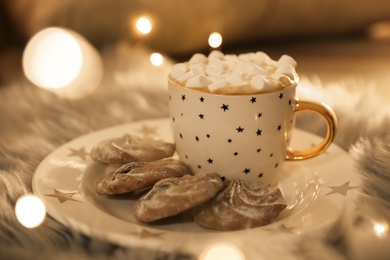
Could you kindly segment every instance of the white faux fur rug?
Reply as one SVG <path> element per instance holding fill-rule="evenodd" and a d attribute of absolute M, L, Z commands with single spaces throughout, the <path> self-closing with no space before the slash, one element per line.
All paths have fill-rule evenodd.
<path fill-rule="evenodd" d="M 50 217 L 37 229 L 27 229 L 17 222 L 14 212 L 14 204 L 20 196 L 31 191 L 31 181 L 35 168 L 49 153 L 68 141 L 87 133 L 114 125 L 145 119 L 168 117 L 168 110 L 166 76 L 172 63 L 168 60 L 163 67 L 153 67 L 148 60 L 148 51 L 139 47 L 120 46 L 103 52 L 105 74 L 102 83 L 96 91 L 87 97 L 76 100 L 63 99 L 47 91 L 39 89 L 22 78 L 0 88 L 0 227 L 0 259 L 195 259 L 191 255 L 175 252 L 155 251 L 136 248 L 123 248 L 95 238 L 87 237 L 60 224 Z M 276 255 L 275 258 L 284 257 L 295 259 L 390 259 L 390 253 L 383 245 L 390 244 L 390 140 L 390 114 L 389 105 L 380 101 L 379 94 L 365 87 L 366 83 L 356 79 L 350 79 L 330 85 L 322 85 L 318 79 L 307 79 L 303 75 L 299 89 L 300 96 L 313 98 L 327 103 L 333 107 L 338 117 L 339 125 L 335 143 L 350 153 L 354 160 L 356 170 L 363 178 L 361 202 L 350 201 L 336 222 L 294 237 L 291 241 L 283 241 L 280 246 L 285 246 L 284 255 Z M 297 126 L 321 136 L 325 133 L 325 125 L 316 118 L 309 114 L 299 116 Z M 387 228 L 381 237 L 374 236 L 369 221 L 387 220 Z M 368 237 L 378 245 L 373 250 L 363 247 Z"/>

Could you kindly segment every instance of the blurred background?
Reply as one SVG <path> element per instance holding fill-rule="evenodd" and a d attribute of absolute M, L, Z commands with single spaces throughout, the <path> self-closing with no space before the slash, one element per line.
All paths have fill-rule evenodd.
<path fill-rule="evenodd" d="M 195 52 L 209 53 L 211 47 L 208 41 L 211 33 L 216 32 L 221 36 L 222 43 L 217 48 L 226 53 L 237 53 L 261 50 L 267 52 L 274 59 L 285 53 L 294 57 L 299 62 L 298 73 L 317 77 L 324 81 L 336 81 L 350 77 L 361 78 L 366 82 L 380 89 L 384 96 L 390 98 L 390 90 L 387 86 L 390 78 L 390 2 L 385 0 L 329 0 L 309 1 L 287 0 L 276 1 L 270 0 L 253 0 L 241 1 L 223 0 L 207 1 L 169 0 L 161 1 L 139 0 L 83 0 L 50 1 L 42 0 L 7 0 L 0 2 L 0 82 L 4 83 L 13 79 L 20 73 L 22 52 L 28 40 L 38 32 L 52 26 L 68 28 L 82 35 L 99 50 L 119 42 L 125 42 L 131 45 L 140 45 L 179 61 L 187 59 Z M 148 32 L 141 32 L 136 25 L 139 18 L 146 18 L 150 27 Z"/>

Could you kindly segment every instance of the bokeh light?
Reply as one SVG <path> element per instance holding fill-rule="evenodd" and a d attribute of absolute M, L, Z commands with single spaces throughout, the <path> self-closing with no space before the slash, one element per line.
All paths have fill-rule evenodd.
<path fill-rule="evenodd" d="M 42 30 L 31 38 L 26 47 L 23 54 L 23 69 L 26 76 L 31 82 L 37 86 L 51 91 L 63 97 L 72 98 L 77 98 L 82 97 L 94 91 L 100 82 L 103 74 L 103 64 L 100 55 L 92 45 L 84 38 L 80 35 L 70 30 L 62 28 L 53 27 Z"/>
<path fill-rule="evenodd" d="M 386 233 L 386 232 L 388 228 L 386 224 L 376 223 L 374 226 L 374 230 L 377 235 L 380 236 Z"/>
<path fill-rule="evenodd" d="M 150 62 L 155 66 L 160 66 L 162 65 L 164 60 L 163 56 L 159 53 L 152 53 L 150 56 Z"/>
<path fill-rule="evenodd" d="M 83 60 L 83 55 L 80 46 L 73 36 L 65 31 L 58 28 L 50 28 L 39 32 L 31 39 L 26 47 L 23 58 L 23 68 L 28 79 L 32 81 L 34 84 L 43 88 L 61 88 L 74 81 L 81 71 Z"/>
<path fill-rule="evenodd" d="M 136 28 L 140 33 L 145 34 L 149 34 L 151 32 L 152 28 L 152 26 L 151 22 L 148 18 L 144 17 L 140 17 L 136 22 Z"/>
<path fill-rule="evenodd" d="M 222 243 L 217 243 L 212 245 L 205 250 L 201 255 L 199 259 L 200 260 L 245 260 L 245 258 L 243 254 L 239 248 L 232 244 L 228 243 L 224 243 L 220 242 Z"/>
<path fill-rule="evenodd" d="M 217 32 L 212 32 L 214 33 L 211 33 L 209 37 L 208 42 L 210 46 L 210 47 L 215 48 L 217 48 L 221 46 L 222 42 L 222 38 L 221 34 Z"/>
<path fill-rule="evenodd" d="M 15 213 L 18 220 L 22 225 L 28 228 L 34 228 L 40 225 L 44 220 L 46 216 L 46 210 L 45 206 L 41 200 L 37 197 L 32 195 L 25 195 L 20 197 L 16 203 L 15 208 Z"/>

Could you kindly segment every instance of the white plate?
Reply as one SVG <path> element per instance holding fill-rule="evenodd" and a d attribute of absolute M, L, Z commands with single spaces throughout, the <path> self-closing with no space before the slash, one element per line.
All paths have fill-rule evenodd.
<path fill-rule="evenodd" d="M 32 183 L 34 192 L 45 204 L 50 215 L 65 225 L 88 235 L 102 238 L 121 245 L 132 246 L 150 247 L 155 249 L 176 250 L 198 254 L 211 244 L 219 242 L 227 242 L 236 246 L 247 256 L 277 247 L 276 241 L 293 237 L 311 228 L 316 228 L 336 219 L 340 213 L 347 198 L 356 196 L 360 180 L 353 170 L 352 162 L 347 153 L 334 144 L 322 156 L 301 162 L 286 162 L 283 167 L 285 174 L 279 185 L 288 203 L 288 207 L 281 213 L 276 222 L 263 227 L 231 232 L 223 232 L 208 230 L 201 228 L 189 218 L 184 215 L 150 225 L 138 223 L 132 215 L 132 206 L 135 200 L 126 195 L 115 197 L 98 196 L 94 191 L 96 180 L 111 169 L 103 165 L 92 161 L 89 155 L 92 147 L 102 140 L 120 136 L 125 133 L 141 136 L 172 141 L 169 119 L 158 119 L 136 122 L 105 129 L 82 136 L 60 147 L 44 159 L 35 171 Z M 321 138 L 296 128 L 292 142 L 293 148 L 301 148 L 311 146 L 321 141 Z"/>

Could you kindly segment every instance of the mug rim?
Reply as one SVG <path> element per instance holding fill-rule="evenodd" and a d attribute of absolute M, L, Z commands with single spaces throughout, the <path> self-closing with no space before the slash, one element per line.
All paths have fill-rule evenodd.
<path fill-rule="evenodd" d="M 191 88 L 183 86 L 169 75 L 168 76 L 168 82 L 171 83 L 176 86 L 187 91 L 192 91 L 192 92 L 205 94 L 217 96 L 249 96 L 267 94 L 278 92 L 279 92 L 288 88 L 295 87 L 297 86 L 299 81 L 299 77 L 297 75 L 294 81 L 292 81 L 290 85 L 278 87 L 276 88 L 272 88 L 268 90 L 254 93 L 236 93 L 232 94 L 226 93 L 217 93 L 209 92 L 194 88 Z"/>

